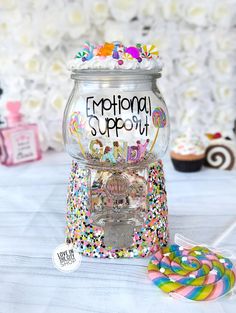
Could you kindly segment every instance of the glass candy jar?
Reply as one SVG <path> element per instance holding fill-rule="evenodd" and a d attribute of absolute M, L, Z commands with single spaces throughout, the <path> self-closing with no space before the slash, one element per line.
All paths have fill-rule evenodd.
<path fill-rule="evenodd" d="M 159 245 L 165 245 L 168 240 L 168 222 L 165 185 L 161 158 L 166 151 L 169 139 L 169 121 L 166 105 L 156 83 L 161 74 L 151 70 L 88 70 L 73 70 L 72 75 L 74 86 L 65 110 L 63 125 L 63 133 L 66 149 L 73 158 L 68 192 L 67 207 L 67 241 L 73 244 L 77 250 L 85 255 L 97 257 L 122 257 L 145 256 L 152 254 L 158 249 Z"/>

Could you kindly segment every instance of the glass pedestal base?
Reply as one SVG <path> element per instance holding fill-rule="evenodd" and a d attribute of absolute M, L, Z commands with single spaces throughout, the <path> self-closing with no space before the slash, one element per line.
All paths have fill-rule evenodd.
<path fill-rule="evenodd" d="M 148 256 L 156 252 L 160 246 L 166 245 L 168 241 L 168 212 L 162 161 L 159 161 L 142 170 L 122 172 L 102 171 L 80 168 L 78 163 L 73 159 L 68 189 L 67 206 L 67 223 L 66 234 L 68 243 L 72 243 L 75 249 L 84 255 L 100 258 L 139 257 Z"/>

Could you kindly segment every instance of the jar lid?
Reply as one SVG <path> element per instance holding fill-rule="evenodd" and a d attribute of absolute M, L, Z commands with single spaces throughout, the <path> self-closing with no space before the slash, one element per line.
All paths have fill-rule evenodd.
<path fill-rule="evenodd" d="M 152 44 L 150 45 L 143 45 L 139 43 L 135 45 L 127 46 L 127 47 L 120 42 L 116 41 L 110 43 L 106 42 L 102 44 L 98 45 L 94 45 L 88 42 L 85 43 L 83 47 L 69 63 L 68 66 L 69 69 L 74 72 L 82 70 L 116 70 L 122 71 L 133 70 L 154 71 L 157 73 L 161 72 L 163 65 L 161 58 L 159 56 L 159 52 L 156 46 Z"/>

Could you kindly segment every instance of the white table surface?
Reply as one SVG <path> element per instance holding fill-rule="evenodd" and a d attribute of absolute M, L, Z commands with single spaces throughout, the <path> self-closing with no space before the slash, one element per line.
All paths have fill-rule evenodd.
<path fill-rule="evenodd" d="M 45 155 L 41 161 L 20 166 L 8 168 L 0 166 L 0 296 L 0 313 L 72 313 L 77 312 L 90 313 L 114 313 L 189 312 L 193 313 L 210 312 L 219 313 L 236 311 L 236 296 L 224 298 L 213 302 L 191 303 L 175 300 L 163 293 L 148 280 L 146 266 L 149 259 L 126 259 L 106 260 L 83 257 L 81 266 L 77 271 L 69 274 L 62 273 L 54 268 L 51 260 L 52 250 L 64 241 L 66 193 L 68 179 L 70 168 L 70 158 L 64 153 L 50 153 Z M 197 242 L 211 244 L 236 220 L 236 171 L 229 172 L 225 171 L 205 169 L 201 172 L 190 174 L 179 173 L 173 170 L 171 163 L 167 158 L 164 163 L 166 172 L 171 240 L 177 232 Z M 232 250 L 236 256 L 236 230 L 232 229 L 220 245 Z"/>

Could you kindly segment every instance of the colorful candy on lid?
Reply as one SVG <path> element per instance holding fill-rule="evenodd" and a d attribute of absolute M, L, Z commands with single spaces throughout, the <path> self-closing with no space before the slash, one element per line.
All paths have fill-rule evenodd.
<path fill-rule="evenodd" d="M 111 43 L 106 42 L 102 44 L 96 45 L 86 42 L 83 47 L 76 55 L 73 60 L 69 64 L 70 70 L 83 69 L 137 69 L 150 70 L 155 69 L 158 73 L 162 68 L 162 62 L 159 56 L 159 51 L 155 45 L 143 45 L 139 43 L 135 45 L 125 46 L 121 42 L 115 41 Z"/>
<path fill-rule="evenodd" d="M 127 53 L 131 55 L 132 57 L 133 58 L 138 59 L 140 55 L 140 52 L 138 48 L 134 46 L 131 46 L 125 49 L 125 53 Z"/>

